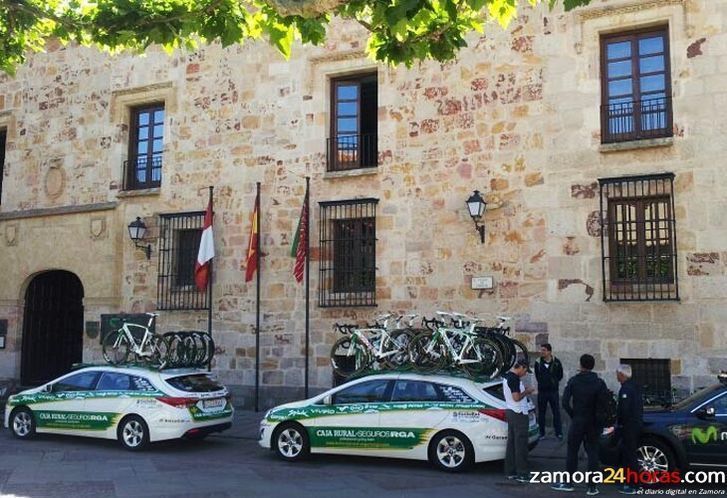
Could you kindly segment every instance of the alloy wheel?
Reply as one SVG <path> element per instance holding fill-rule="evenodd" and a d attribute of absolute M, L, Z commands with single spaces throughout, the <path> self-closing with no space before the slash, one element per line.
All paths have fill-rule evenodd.
<path fill-rule="evenodd" d="M 667 455 L 659 448 L 651 445 L 645 445 L 639 447 L 637 451 L 637 460 L 640 468 L 646 471 L 669 471 L 669 463 Z"/>
<path fill-rule="evenodd" d="M 24 437 L 30 434 L 32 427 L 32 418 L 30 414 L 25 411 L 21 411 L 14 416 L 13 423 L 13 429 L 16 435 L 20 437 Z"/>
<path fill-rule="evenodd" d="M 144 429 L 140 422 L 136 420 L 131 420 L 124 425 L 122 432 L 122 436 L 126 445 L 132 448 L 139 446 L 143 442 L 144 436 Z"/>
<path fill-rule="evenodd" d="M 438 460 L 444 467 L 451 468 L 455 468 L 461 465 L 465 458 L 466 452 L 465 445 L 460 439 L 455 436 L 447 436 L 438 443 L 436 450 L 436 455 Z"/>
<path fill-rule="evenodd" d="M 299 455 L 303 448 L 303 439 L 300 433 L 296 430 L 292 428 L 289 428 L 282 431 L 278 437 L 278 447 L 282 455 L 288 458 L 293 458 Z"/>

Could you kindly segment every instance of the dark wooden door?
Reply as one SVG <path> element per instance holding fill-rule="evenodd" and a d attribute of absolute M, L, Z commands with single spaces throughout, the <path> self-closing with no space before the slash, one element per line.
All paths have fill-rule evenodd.
<path fill-rule="evenodd" d="M 26 290 L 21 360 L 21 381 L 23 385 L 39 385 L 69 371 L 72 364 L 82 361 L 83 339 L 83 285 L 75 274 L 65 271 L 50 271 L 38 275 L 31 282 Z"/>

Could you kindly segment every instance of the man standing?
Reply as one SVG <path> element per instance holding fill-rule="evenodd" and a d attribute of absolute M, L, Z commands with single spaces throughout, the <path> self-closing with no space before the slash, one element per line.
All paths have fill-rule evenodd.
<path fill-rule="evenodd" d="M 527 457 L 528 457 L 528 431 L 529 427 L 528 412 L 528 401 L 527 396 L 536 391 L 531 387 L 525 388 L 521 380 L 529 370 L 529 364 L 524 360 L 518 360 L 509 372 L 503 376 L 503 391 L 507 407 L 506 412 L 506 419 L 508 426 L 508 436 L 505 460 L 505 473 L 508 479 L 514 479 L 525 484 L 530 480 Z"/>
<path fill-rule="evenodd" d="M 582 443 L 588 456 L 588 472 L 595 472 L 599 471 L 598 452 L 598 441 L 601 430 L 597 421 L 597 411 L 603 397 L 608 395 L 608 391 L 604 382 L 592 371 L 595 365 L 595 358 L 587 353 L 580 357 L 580 371 L 568 381 L 563 395 L 562 406 L 571 418 L 567 441 L 566 471 L 571 475 L 577 471 L 578 461 L 578 452 Z M 571 491 L 575 490 L 571 482 L 552 485 L 553 489 L 563 491 Z M 592 496 L 600 493 L 597 487 L 588 480 L 586 495 Z"/>
<path fill-rule="evenodd" d="M 637 473 L 639 472 L 636 455 L 636 451 L 643 423 L 643 397 L 639 385 L 632 380 L 632 370 L 630 365 L 622 364 L 618 367 L 616 374 L 618 380 L 621 385 L 618 396 L 617 422 L 615 436 L 619 442 L 620 458 L 620 465 Z M 618 491 L 623 494 L 637 494 L 637 489 L 627 483 Z"/>
<path fill-rule="evenodd" d="M 548 343 L 543 343 L 540 348 L 540 353 L 541 357 L 535 362 L 535 374 L 538 386 L 538 421 L 541 439 L 545 436 L 547 406 L 550 404 L 553 416 L 553 424 L 556 437 L 562 441 L 562 427 L 560 414 L 559 395 L 559 383 L 563 377 L 563 370 L 561 362 L 552 353 L 552 346 Z"/>

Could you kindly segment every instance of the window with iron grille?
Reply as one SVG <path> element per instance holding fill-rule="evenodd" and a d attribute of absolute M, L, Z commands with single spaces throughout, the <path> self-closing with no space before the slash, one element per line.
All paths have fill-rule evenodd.
<path fill-rule="evenodd" d="M 327 166 L 328 171 L 346 170 L 359 168 L 376 167 L 378 160 L 377 144 L 378 114 L 377 74 L 366 74 L 334 79 L 331 82 L 331 129 L 327 150 L 328 157 Z"/>
<path fill-rule="evenodd" d="M 194 279 L 194 271 L 200 243 L 205 211 L 191 212 L 160 215 L 159 254 L 159 264 L 157 294 L 157 308 L 165 310 L 194 310 L 207 309 L 209 305 L 207 292 L 197 290 Z"/>
<path fill-rule="evenodd" d="M 131 108 L 129 147 L 129 157 L 125 164 L 125 170 L 124 177 L 125 183 L 124 190 L 133 190 L 153 188 L 161 186 L 164 133 L 164 122 L 165 112 L 163 103 Z"/>
<path fill-rule="evenodd" d="M 676 227 L 673 192 L 673 174 L 667 174 L 599 179 L 600 187 L 602 226 L 601 233 L 604 301 L 634 301 L 679 300 L 677 270 Z"/>
<path fill-rule="evenodd" d="M 320 202 L 320 258 L 319 307 L 365 306 L 376 306 L 376 213 L 377 199 L 358 199 L 344 201 Z"/>
<path fill-rule="evenodd" d="M 7 131 L 3 129 L 0 129 L 0 203 L 2 203 L 2 186 L 4 174 L 4 170 L 6 149 Z"/>
<path fill-rule="evenodd" d="M 609 143 L 672 136 L 672 119 L 671 88 L 669 58 L 668 26 L 625 33 L 612 34 L 601 37 L 602 125 L 602 143 Z"/>
<path fill-rule="evenodd" d="M 641 386 L 645 405 L 657 405 L 670 404 L 672 401 L 672 393 L 670 363 L 670 359 L 621 359 L 621 363 L 630 365 L 632 369 L 632 378 L 634 382 Z"/>

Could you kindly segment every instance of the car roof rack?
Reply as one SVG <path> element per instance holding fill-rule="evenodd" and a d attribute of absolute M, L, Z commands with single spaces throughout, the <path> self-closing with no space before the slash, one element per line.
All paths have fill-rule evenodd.
<path fill-rule="evenodd" d="M 424 373 L 417 372 L 410 369 L 402 368 L 397 369 L 377 370 L 367 370 L 349 377 L 345 379 L 345 382 L 373 375 L 390 373 L 395 374 L 403 374 L 403 373 L 420 375 L 424 377 L 431 376 L 443 376 L 459 378 L 472 381 L 476 383 L 494 382 L 501 381 L 502 377 L 499 375 L 493 378 L 486 376 L 471 376 L 458 369 L 443 369 L 432 372 Z"/>
<path fill-rule="evenodd" d="M 159 372 L 177 370 L 183 370 L 187 369 L 192 370 L 202 370 L 201 368 L 192 366 L 188 367 L 172 366 L 166 366 L 162 368 L 151 367 L 147 364 L 140 362 L 129 362 L 112 365 L 113 364 L 103 362 L 93 363 L 80 362 L 71 364 L 71 371 L 79 370 L 83 368 L 100 367 L 136 368 L 142 369 L 143 370 Z"/>

